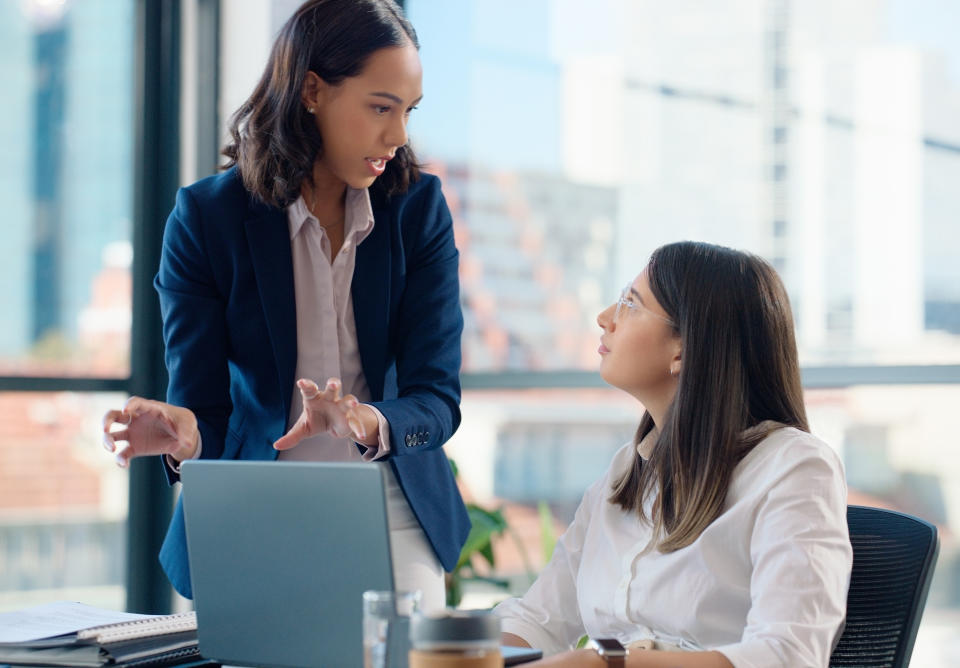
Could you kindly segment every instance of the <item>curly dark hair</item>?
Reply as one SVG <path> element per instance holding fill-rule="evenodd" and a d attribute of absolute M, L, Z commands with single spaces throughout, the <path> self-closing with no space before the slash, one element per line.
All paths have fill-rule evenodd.
<path fill-rule="evenodd" d="M 264 73 L 252 94 L 232 116 L 229 125 L 230 139 L 222 152 L 229 160 L 222 168 L 237 167 L 246 188 L 258 200 L 281 209 L 298 198 L 303 180 L 311 178 L 314 163 L 323 149 L 322 138 L 311 115 L 301 105 L 301 93 L 307 72 L 313 71 L 326 82 L 335 85 L 347 78 L 360 74 L 369 56 L 380 49 L 411 44 L 419 50 L 419 43 L 413 27 L 393 0 L 309 0 L 298 9 L 282 28 L 273 46 Z M 419 177 L 419 167 L 410 145 L 399 148 L 371 189 L 376 196 L 404 192 Z"/>

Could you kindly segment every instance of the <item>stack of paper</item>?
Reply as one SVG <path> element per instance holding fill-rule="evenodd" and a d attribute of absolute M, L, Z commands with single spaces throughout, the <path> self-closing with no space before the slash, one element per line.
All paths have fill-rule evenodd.
<path fill-rule="evenodd" d="M 0 664 L 31 666 L 66 666 L 98 668 L 102 666 L 173 666 L 198 658 L 195 614 L 191 612 L 175 615 L 152 616 L 111 611 L 72 602 L 58 602 L 0 615 Z"/>

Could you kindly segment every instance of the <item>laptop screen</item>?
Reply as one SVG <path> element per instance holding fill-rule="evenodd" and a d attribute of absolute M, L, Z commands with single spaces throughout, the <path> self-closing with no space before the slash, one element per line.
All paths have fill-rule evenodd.
<path fill-rule="evenodd" d="M 231 664 L 266 666 L 339 666 L 362 665 L 362 592 L 369 589 L 388 590 L 393 588 L 388 528 L 381 465 L 364 463 L 264 462 L 197 460 L 183 463 L 181 479 L 190 566 L 197 617 L 200 652 L 204 657 Z"/>

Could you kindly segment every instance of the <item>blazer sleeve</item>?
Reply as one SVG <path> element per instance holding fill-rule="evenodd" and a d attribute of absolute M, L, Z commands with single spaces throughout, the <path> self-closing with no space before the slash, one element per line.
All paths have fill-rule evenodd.
<path fill-rule="evenodd" d="M 202 459 L 219 458 L 223 452 L 228 420 L 232 410 L 226 345 L 228 340 L 225 300 L 215 281 L 203 234 L 199 209 L 188 190 L 179 189 L 176 204 L 166 223 L 159 270 L 154 280 L 154 286 L 158 293 L 163 321 L 166 366 L 169 376 L 167 399 L 169 403 L 191 409 L 197 418 L 202 441 Z M 169 482 L 174 483 L 180 477 L 164 465 Z"/>
<path fill-rule="evenodd" d="M 452 219 L 437 178 L 431 178 L 425 190 L 421 205 L 412 207 L 402 215 L 411 216 L 417 233 L 406 255 L 406 283 L 398 304 L 397 325 L 393 334 L 395 338 L 397 380 L 397 398 L 372 403 L 390 423 L 391 456 L 404 456 L 439 448 L 453 435 L 460 423 L 460 391 L 461 337 L 463 326 L 458 277 L 459 255 L 454 242 Z"/>

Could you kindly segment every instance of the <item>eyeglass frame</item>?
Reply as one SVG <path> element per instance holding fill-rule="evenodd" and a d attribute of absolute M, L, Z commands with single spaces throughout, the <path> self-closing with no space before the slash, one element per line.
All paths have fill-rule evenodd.
<path fill-rule="evenodd" d="M 654 317 L 661 320 L 675 328 L 676 326 L 675 322 L 667 316 L 660 315 L 644 305 L 641 301 L 636 301 L 628 300 L 627 296 L 634 290 L 632 282 L 626 285 L 622 290 L 616 302 L 616 306 L 613 318 L 615 324 L 619 322 L 620 313 L 623 307 L 635 312 L 639 310 L 645 311 Z"/>

